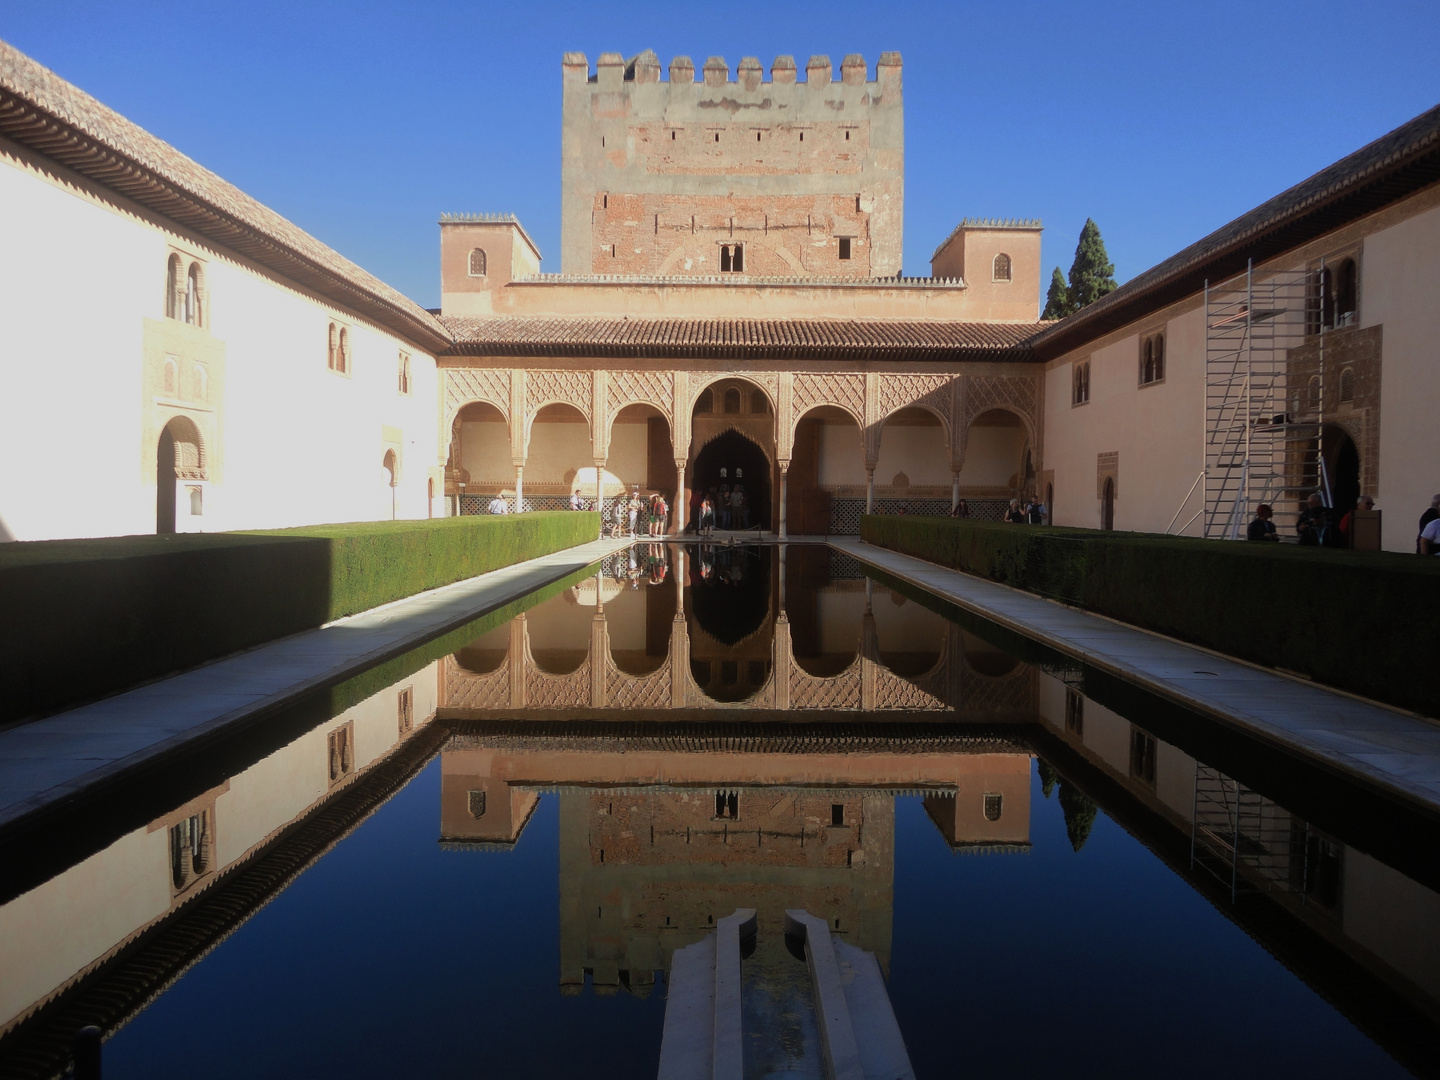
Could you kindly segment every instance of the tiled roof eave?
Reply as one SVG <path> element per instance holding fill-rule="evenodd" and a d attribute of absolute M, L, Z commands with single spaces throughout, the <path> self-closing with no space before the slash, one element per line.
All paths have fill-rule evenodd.
<path fill-rule="evenodd" d="M 372 289 L 301 251 L 278 234 L 221 207 L 198 193 L 5 85 L 0 85 L 0 135 L 210 242 L 234 252 L 324 298 L 396 332 L 401 337 L 432 352 L 440 352 L 452 342 L 450 336 L 433 316 L 397 293 L 391 298 L 382 282 Z M 345 261 L 308 235 L 304 238 L 338 262 Z M 210 177 L 241 199 L 254 202 L 215 177 Z M 154 137 L 135 129 L 138 134 L 164 147 Z M 355 267 L 355 276 L 368 277 Z"/>
<path fill-rule="evenodd" d="M 671 345 L 591 342 L 459 341 L 441 355 L 447 357 L 542 358 L 570 359 L 733 360 L 780 363 L 785 362 L 825 361 L 853 364 L 884 363 L 1035 363 L 1040 359 L 1028 346 L 835 346 L 803 347 L 749 344 Z"/>

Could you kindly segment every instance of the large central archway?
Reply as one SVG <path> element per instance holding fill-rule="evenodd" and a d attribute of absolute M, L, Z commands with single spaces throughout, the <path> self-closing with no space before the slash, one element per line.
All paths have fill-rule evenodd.
<path fill-rule="evenodd" d="M 743 483 L 749 507 L 748 528 L 771 529 L 771 501 L 770 464 L 762 448 L 749 437 L 731 429 L 721 434 L 705 445 L 697 456 L 691 471 L 696 503 L 708 492 L 713 500 L 737 483 Z"/>
<path fill-rule="evenodd" d="M 688 531 L 695 531 L 701 500 L 713 490 L 717 500 L 723 485 L 734 485 L 738 468 L 749 508 L 749 528 L 773 529 L 778 516 L 778 476 L 775 465 L 776 436 L 774 403 L 762 387 L 742 377 L 726 376 L 701 388 L 692 405 L 686 473 L 686 522 Z"/>

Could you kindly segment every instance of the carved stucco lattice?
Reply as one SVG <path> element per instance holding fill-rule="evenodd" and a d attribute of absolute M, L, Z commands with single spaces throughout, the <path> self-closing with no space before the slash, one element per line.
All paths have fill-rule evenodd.
<path fill-rule="evenodd" d="M 938 670 L 913 681 L 905 679 L 877 665 L 875 680 L 875 710 L 944 711 L 950 709 L 945 700 L 945 673 L 943 663 Z"/>
<path fill-rule="evenodd" d="M 484 401 L 493 405 L 508 419 L 510 394 L 510 378 L 508 370 L 449 368 L 444 370 L 447 415 L 452 417 L 457 410 L 470 402 Z"/>
<path fill-rule="evenodd" d="M 860 374 L 827 374 L 801 373 L 794 376 L 792 415 L 797 421 L 809 410 L 820 405 L 834 405 L 847 409 L 856 419 L 863 427 L 865 412 L 865 385 L 864 376 Z"/>
<path fill-rule="evenodd" d="M 446 704 L 451 707 L 473 709 L 501 709 L 510 707 L 510 676 L 508 659 L 496 671 L 485 674 L 475 674 L 462 669 L 452 657 L 446 657 Z"/>
<path fill-rule="evenodd" d="M 574 673 L 561 676 L 551 675 L 528 665 L 525 674 L 525 704 L 527 708 L 539 709 L 554 708 L 588 708 L 591 703 L 591 660 L 589 656 Z"/>
<path fill-rule="evenodd" d="M 1037 380 L 1031 377 L 1001 376 L 972 376 L 967 380 L 966 391 L 965 422 L 967 427 L 978 415 L 995 408 L 1006 408 L 1017 413 L 1023 418 L 1033 434 L 1038 405 L 1039 389 Z"/>
<path fill-rule="evenodd" d="M 811 675 L 792 662 L 790 677 L 790 708 L 796 710 L 859 710 L 862 705 L 861 661 L 858 656 L 846 670 L 832 677 L 817 677 Z"/>
<path fill-rule="evenodd" d="M 542 370 L 528 372 L 526 380 L 526 415 L 531 419 L 542 405 L 557 402 L 573 406 L 583 414 L 587 420 L 592 420 L 592 374 L 587 371 L 569 371 Z"/>
<path fill-rule="evenodd" d="M 668 664 L 649 675 L 640 677 L 632 676 L 622 672 L 612 663 L 607 665 L 606 706 L 610 708 L 637 709 L 668 709 L 671 705 L 672 697 L 670 668 Z"/>
<path fill-rule="evenodd" d="M 674 377 L 671 371 L 615 371 L 608 374 L 607 405 L 611 418 L 626 405 L 639 402 L 651 403 L 664 414 L 668 422 L 673 409 L 674 393 Z"/>
<path fill-rule="evenodd" d="M 879 389 L 879 413 L 882 419 L 901 409 L 912 406 L 926 406 L 940 415 L 949 428 L 952 419 L 951 388 L 956 376 L 946 375 L 881 375 Z"/>
<path fill-rule="evenodd" d="M 975 418 L 986 412 L 999 407 L 1020 415 L 1033 445 L 1038 427 L 1039 383 L 1036 378 L 1025 376 L 969 376 L 965 388 L 964 422 L 961 428 L 960 451 L 963 456 L 968 441 L 969 429 Z"/>

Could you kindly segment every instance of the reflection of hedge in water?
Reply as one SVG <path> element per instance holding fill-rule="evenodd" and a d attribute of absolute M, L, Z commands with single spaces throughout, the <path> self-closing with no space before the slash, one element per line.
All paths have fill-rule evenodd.
<path fill-rule="evenodd" d="M 702 546 L 692 550 L 689 596 L 686 604 L 701 628 L 718 642 L 730 646 L 736 645 L 761 627 L 770 611 L 770 550 L 756 546 Z"/>
<path fill-rule="evenodd" d="M 1440 665 L 1423 661 L 1423 646 L 1414 641 L 1414 628 L 1430 625 L 1440 604 L 1440 561 L 1391 552 L 1361 552 L 1047 526 L 1022 526 L 933 518 L 872 516 L 864 519 L 861 537 L 870 543 L 1003 583 L 1260 664 L 1284 668 L 1362 695 L 1436 715 L 1440 707 Z"/>

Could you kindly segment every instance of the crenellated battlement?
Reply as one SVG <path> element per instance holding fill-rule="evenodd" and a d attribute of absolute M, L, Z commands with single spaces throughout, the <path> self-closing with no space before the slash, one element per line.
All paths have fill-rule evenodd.
<path fill-rule="evenodd" d="M 563 59 L 562 202 L 562 269 L 570 273 L 698 275 L 732 271 L 761 276 L 888 277 L 901 270 L 904 140 L 900 53 L 883 52 L 873 68 L 860 53 L 847 55 L 837 65 L 826 55 L 809 56 L 803 70 L 794 55 L 777 56 L 767 70 L 759 58 L 673 57 L 666 68 L 652 49 L 627 58 L 619 52 L 601 52 L 592 68 L 585 53 L 566 53 Z"/>
<path fill-rule="evenodd" d="M 676 87 L 685 86 L 731 87 L 754 92 L 767 85 L 826 87 L 836 83 L 845 86 L 875 85 L 883 86 L 898 82 L 903 67 L 900 52 L 888 51 L 880 54 L 873 80 L 866 59 L 860 54 L 848 54 L 842 60 L 837 81 L 829 55 L 813 55 L 807 61 L 804 81 L 798 80 L 799 68 L 793 55 L 778 55 L 770 65 L 767 79 L 763 65 L 757 57 L 743 57 L 733 74 L 724 57 L 710 56 L 700 68 L 698 81 L 696 64 L 690 56 L 675 56 L 667 68 L 667 81 Z M 567 52 L 562 59 L 562 71 L 566 82 L 584 82 L 608 89 L 622 89 L 628 84 L 642 85 L 661 82 L 662 65 L 657 54 L 648 49 L 627 60 L 618 52 L 601 53 L 592 72 L 586 53 Z"/>

